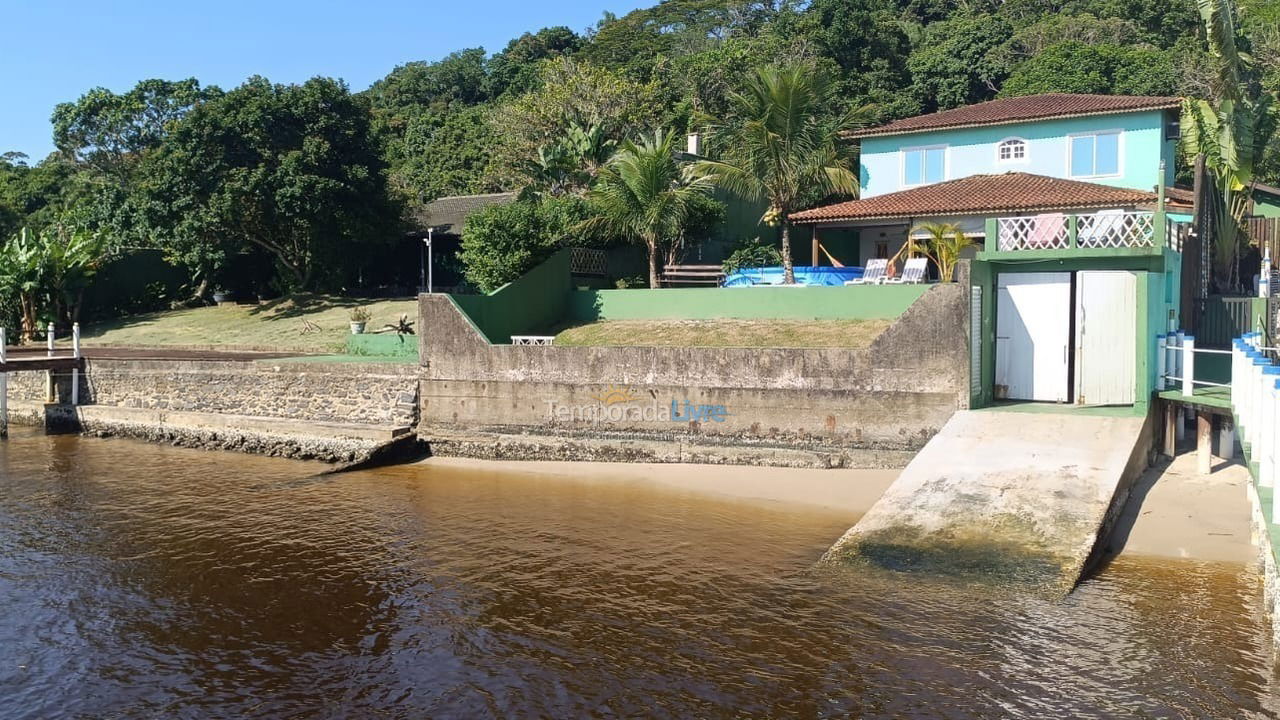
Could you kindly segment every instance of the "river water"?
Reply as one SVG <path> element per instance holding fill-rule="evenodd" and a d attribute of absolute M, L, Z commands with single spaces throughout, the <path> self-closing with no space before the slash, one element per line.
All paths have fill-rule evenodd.
<path fill-rule="evenodd" d="M 315 465 L 108 440 L 17 432 L 0 446 L 0 718 L 197 717 L 850 717 L 1271 717 L 1277 708 L 1257 579 L 1245 566 L 1120 558 L 1064 600 L 864 569 L 816 575 L 810 565 L 853 519 L 833 512 L 715 499 L 639 485 L 406 467 L 318 478 Z"/>

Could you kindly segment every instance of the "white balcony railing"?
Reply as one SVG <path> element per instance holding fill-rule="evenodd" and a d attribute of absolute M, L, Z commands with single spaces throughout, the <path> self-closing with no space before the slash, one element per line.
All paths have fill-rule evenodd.
<path fill-rule="evenodd" d="M 1073 215 L 1050 213 L 1033 216 L 996 218 L 998 248 L 1001 252 L 1034 250 L 1103 249 L 1153 249 L 1157 247 L 1157 213 L 1138 211 L 1103 211 L 1094 214 Z M 1172 245 L 1171 236 L 1160 241 Z M 1170 229 L 1164 222 L 1166 235 Z"/>

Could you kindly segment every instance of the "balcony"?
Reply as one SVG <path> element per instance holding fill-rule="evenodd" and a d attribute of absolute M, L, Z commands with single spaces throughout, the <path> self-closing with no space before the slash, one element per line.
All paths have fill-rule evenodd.
<path fill-rule="evenodd" d="M 1097 258 L 1110 257 L 1161 256 L 1167 251 L 1180 252 L 1180 236 L 1163 212 L 1137 211 L 1103 211 L 1087 214 L 1048 213 L 1032 216 L 989 218 L 986 222 L 986 247 L 978 256 L 984 260 Z"/>

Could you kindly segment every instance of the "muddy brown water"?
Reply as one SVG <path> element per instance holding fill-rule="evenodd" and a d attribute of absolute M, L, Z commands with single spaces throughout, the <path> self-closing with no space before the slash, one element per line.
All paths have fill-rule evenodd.
<path fill-rule="evenodd" d="M 989 587 L 869 570 L 814 574 L 810 566 L 853 519 L 840 513 L 717 499 L 626 482 L 593 482 L 412 467 L 317 478 L 306 463 L 17 431 L 0 450 L 0 718 L 194 717 L 316 718 L 633 717 L 1270 717 L 1278 708 L 1257 578 L 1245 566 L 1120 558 L 1063 601 Z"/>

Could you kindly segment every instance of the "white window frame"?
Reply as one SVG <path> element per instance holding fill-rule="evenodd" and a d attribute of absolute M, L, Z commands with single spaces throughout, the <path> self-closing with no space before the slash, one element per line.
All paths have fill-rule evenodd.
<path fill-rule="evenodd" d="M 1125 141 L 1125 132 L 1121 129 L 1106 129 L 1067 134 L 1067 159 L 1064 177 L 1073 179 L 1080 178 L 1107 178 L 1122 177 L 1124 173 Z M 1078 137 L 1095 137 L 1102 135 L 1117 135 L 1117 169 L 1116 173 L 1100 174 L 1077 175 L 1071 174 L 1074 163 L 1073 153 L 1074 139 Z M 1096 141 L 1095 139 L 1094 162 L 1094 167 L 1096 170 Z"/>
<path fill-rule="evenodd" d="M 1030 143 L 1024 138 L 1016 136 L 1010 136 L 1002 139 L 996 143 L 995 150 L 995 162 L 1000 165 L 1019 164 L 1025 164 L 1029 162 L 1030 158 Z M 1002 158 L 1000 154 L 1001 148 L 1007 144 L 1015 141 L 1021 144 L 1023 151 L 1023 156 L 1020 158 L 1010 158 L 1006 159 Z"/>
<path fill-rule="evenodd" d="M 900 186 L 905 188 L 914 187 L 919 187 L 938 182 L 946 181 L 950 176 L 950 153 L 948 144 L 934 144 L 930 145 L 913 146 L 900 148 Z M 925 180 L 920 183 L 911 184 L 906 181 L 906 159 L 908 154 L 913 151 L 927 151 L 934 149 L 943 149 L 943 177 L 937 181 L 931 181 Z M 924 168 L 922 167 L 922 178 Z"/>

